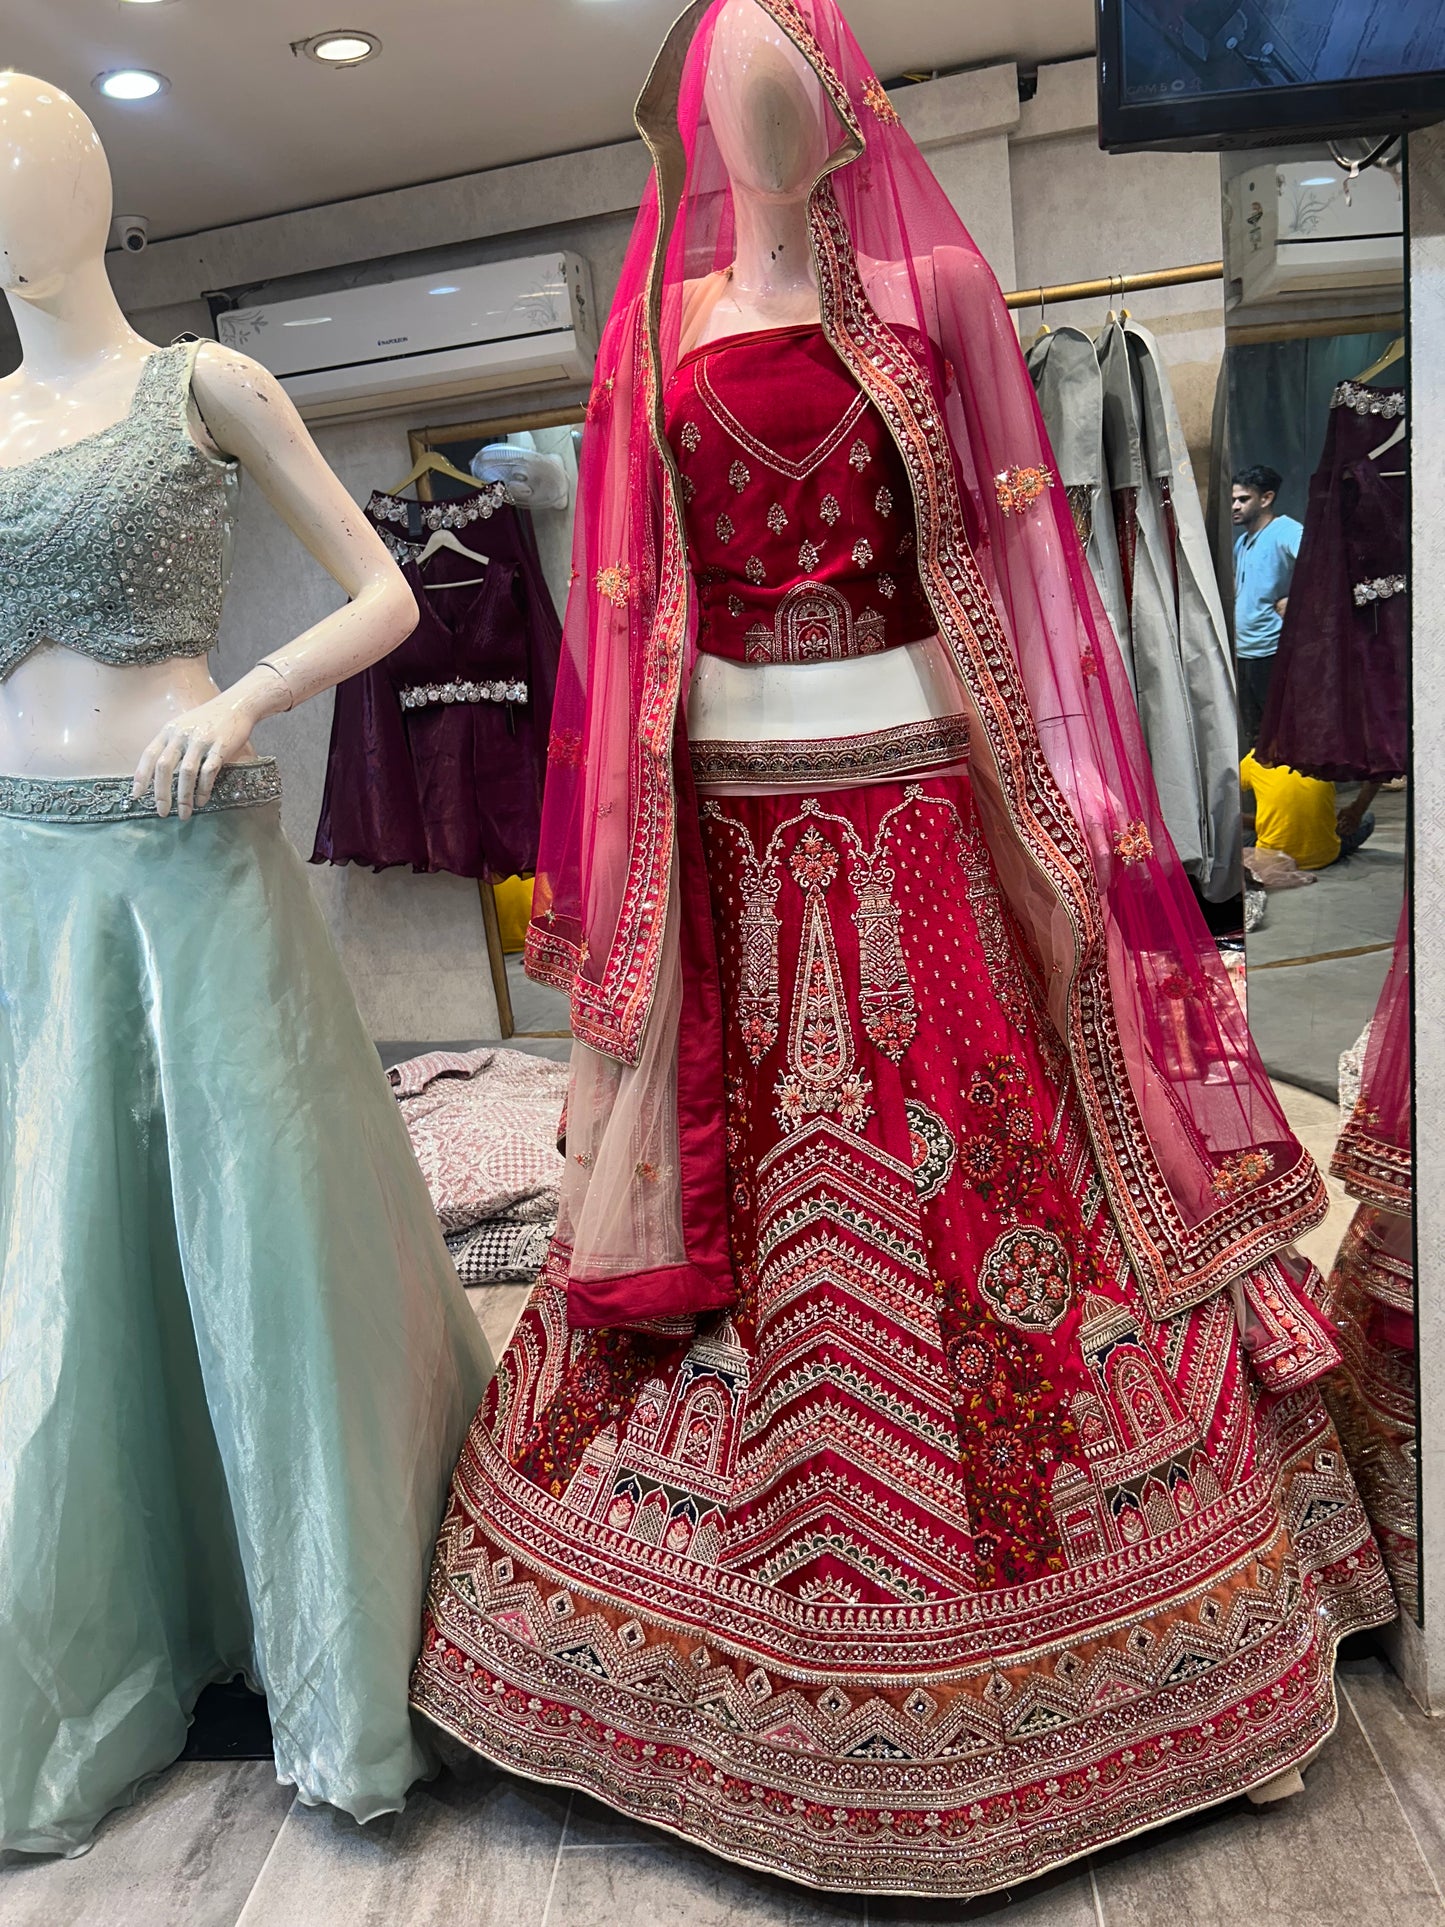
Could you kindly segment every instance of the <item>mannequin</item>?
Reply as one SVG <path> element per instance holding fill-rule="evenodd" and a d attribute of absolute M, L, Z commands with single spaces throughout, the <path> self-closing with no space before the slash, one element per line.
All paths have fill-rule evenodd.
<path fill-rule="evenodd" d="M 789 38 L 750 0 L 736 0 L 718 17 L 705 89 L 706 110 L 731 182 L 736 238 L 732 267 L 694 285 L 684 323 L 685 352 L 731 336 L 820 320 L 819 293 L 808 227 L 808 197 L 829 155 L 826 102 L 816 77 Z M 739 665 L 705 654 L 696 666 L 689 694 L 688 725 L 692 741 L 774 740 L 848 735 L 964 713 L 965 708 L 936 637 L 898 649 L 869 664 L 866 681 L 851 673 L 852 664 Z"/>
<path fill-rule="evenodd" d="M 1280 1116 L 1160 819 L 1117 648 L 1102 617 L 999 289 L 830 0 L 697 0 L 669 34 L 637 112 L 656 164 L 600 352 L 579 488 L 578 538 L 527 961 L 530 974 L 570 993 L 575 1041 L 558 1239 L 459 1459 L 433 1572 L 412 1704 L 492 1762 L 584 1791 L 730 1858 L 827 1890 L 960 1896 L 992 1891 L 1231 1794 L 1298 1791 L 1298 1768 L 1333 1725 L 1336 1640 L 1391 1613 L 1387 1582 L 1349 1477 L 1334 1485 L 1341 1540 L 1324 1555 L 1301 1528 L 1303 1493 L 1341 1461 L 1316 1385 L 1337 1354 L 1286 1241 L 1320 1212 L 1319 1179 Z M 1185 1625 L 1244 1625 L 1266 1592 L 1272 1627 L 1210 1647 Z M 1267 1733 L 1235 1718 L 1243 1700 L 1281 1709 Z M 1231 1064 L 1229 1115 L 1212 1106 L 1219 1061 Z M 895 709 L 911 661 L 918 709 Z"/>
<path fill-rule="evenodd" d="M 256 725 L 379 658 L 415 623 L 413 596 L 269 373 L 214 344 L 155 347 L 127 325 L 105 277 L 111 180 L 94 128 L 70 99 L 41 80 L 0 74 L 0 275 L 25 356 L 0 389 L 0 969 L 0 1855 L 81 1852 L 99 1821 L 175 1758 L 205 1686 L 243 1674 L 266 1694 L 279 1779 L 362 1820 L 396 1809 L 431 1759 L 412 1728 L 405 1697 L 428 1555 L 455 1446 L 490 1373 L 490 1356 L 447 1253 L 401 1120 L 279 813 L 280 775 L 250 742 Z M 221 692 L 205 668 L 221 612 L 231 479 L 242 468 L 351 600 Z"/>
<path fill-rule="evenodd" d="M 47 645 L 28 657 L 0 687 L 0 773 L 37 775 L 134 774 L 137 794 L 151 786 L 161 816 L 176 807 L 183 818 L 208 798 L 223 764 L 254 758 L 249 737 L 258 724 L 365 667 L 395 646 L 415 624 L 414 600 L 381 543 L 323 460 L 279 382 L 256 362 L 216 343 L 205 343 L 195 360 L 193 428 L 198 444 L 216 459 L 238 461 L 290 528 L 347 593 L 349 602 L 220 692 L 201 659 L 117 668 Z M 0 279 L 21 339 L 23 363 L 0 384 L 0 468 L 18 467 L 92 435 L 125 417 L 145 362 L 157 350 L 125 321 L 106 275 L 104 252 L 112 215 L 111 179 L 99 139 L 87 118 L 60 91 L 26 75 L 0 73 Z"/>

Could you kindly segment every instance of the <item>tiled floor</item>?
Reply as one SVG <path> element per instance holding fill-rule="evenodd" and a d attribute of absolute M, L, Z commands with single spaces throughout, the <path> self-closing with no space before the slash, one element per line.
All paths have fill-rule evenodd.
<path fill-rule="evenodd" d="M 1445 1725 L 1425 1718 L 1379 1659 L 1357 1659 L 1342 1667 L 1340 1729 L 1308 1775 L 1304 1796 L 1263 1812 L 1241 1800 L 1096 1855 L 1039 1882 L 968 1904 L 818 1895 L 735 1867 L 566 1792 L 530 1784 L 470 1761 L 413 1794 L 406 1812 L 362 1829 L 337 1814 L 296 1805 L 264 1764 L 184 1764 L 163 1775 L 132 1809 L 111 1819 L 89 1853 L 71 1862 L 25 1862 L 0 1871 L 0 1927 L 830 1927 L 830 1923 L 909 1927 L 988 1919 L 1006 1927 L 1407 1927 L 1445 1920 Z M 528 1292 L 516 1285 L 472 1294 L 493 1347 L 504 1345 Z M 1333 1131 L 1332 1107 L 1306 1094 L 1285 1092 L 1296 1127 L 1322 1143 Z"/>
<path fill-rule="evenodd" d="M 611 1814 L 592 1802 L 479 1767 L 462 1779 L 451 1772 L 414 1793 L 405 1813 L 361 1829 L 337 1815 L 293 1806 L 263 1765 L 189 1765 L 174 1769 L 104 1829 L 90 1852 L 75 1861 L 22 1864 L 0 1872 L 0 1927 L 819 1927 L 846 1922 L 864 1927 L 991 1920 L 1017 1927 L 1408 1927 L 1445 1918 L 1445 1726 L 1426 1720 L 1379 1661 L 1349 1661 L 1341 1673 L 1341 1721 L 1336 1736 L 1308 1774 L 1305 1795 L 1265 1812 L 1239 1801 L 1124 1844 L 1040 1882 L 969 1904 L 824 1896 L 742 1870 Z"/>

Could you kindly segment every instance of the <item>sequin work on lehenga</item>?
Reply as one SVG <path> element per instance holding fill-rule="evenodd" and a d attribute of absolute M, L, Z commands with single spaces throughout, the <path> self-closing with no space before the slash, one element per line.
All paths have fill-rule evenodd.
<path fill-rule="evenodd" d="M 685 1338 L 567 1329 L 565 1254 L 554 1250 L 462 1454 L 438 1550 L 413 1701 L 430 1718 L 505 1766 L 578 1787 L 732 1858 L 826 1888 L 963 1895 L 988 1890 L 1242 1789 L 1306 1756 L 1332 1727 L 1335 1638 L 1391 1613 L 1387 1581 L 1312 1378 L 1334 1354 L 1277 1265 L 1253 1279 L 1275 1391 L 1246 1358 L 1228 1293 L 1161 1325 L 1150 1318 L 1110 1221 L 1060 1049 L 1044 1018 L 975 819 L 966 775 L 819 794 L 713 798 L 702 821 L 724 990 L 730 1227 L 741 1302 Z"/>

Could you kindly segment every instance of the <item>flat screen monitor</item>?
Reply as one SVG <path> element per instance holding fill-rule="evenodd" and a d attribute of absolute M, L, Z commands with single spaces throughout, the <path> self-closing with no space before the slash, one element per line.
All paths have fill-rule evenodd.
<path fill-rule="evenodd" d="M 1445 119 L 1445 0 L 1098 0 L 1100 144 L 1113 152 L 1155 147 L 1197 150 L 1390 134 Z"/>

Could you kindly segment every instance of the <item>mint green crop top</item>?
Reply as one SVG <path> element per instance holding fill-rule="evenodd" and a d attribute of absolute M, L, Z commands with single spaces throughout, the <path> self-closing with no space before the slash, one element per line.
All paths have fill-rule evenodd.
<path fill-rule="evenodd" d="M 144 365 L 128 415 L 109 427 L 0 471 L 0 681 L 45 641 L 109 664 L 129 665 L 205 655 L 214 645 L 221 612 L 237 466 L 209 456 L 196 444 L 189 427 L 190 388 L 198 341 L 157 350 Z"/>

